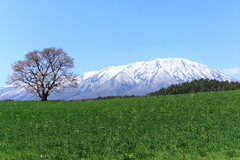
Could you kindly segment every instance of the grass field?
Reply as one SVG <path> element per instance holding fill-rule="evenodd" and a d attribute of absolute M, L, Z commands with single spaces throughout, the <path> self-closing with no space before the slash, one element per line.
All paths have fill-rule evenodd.
<path fill-rule="evenodd" d="M 101 160 L 110 159 L 128 160 L 139 159 L 157 159 L 240 159 L 240 90 L 233 91 L 215 92 L 192 94 L 149 97 L 143 97 L 97 101 L 75 102 L 51 101 L 46 102 L 30 101 L 0 101 L 0 160 L 29 159 L 35 160 L 42 159 L 97 159 Z"/>

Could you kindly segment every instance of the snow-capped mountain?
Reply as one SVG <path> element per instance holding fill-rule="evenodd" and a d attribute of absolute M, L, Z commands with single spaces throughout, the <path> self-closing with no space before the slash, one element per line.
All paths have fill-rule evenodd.
<path fill-rule="evenodd" d="M 158 90 L 163 87 L 167 87 L 171 85 L 171 84 L 175 84 L 202 78 L 215 79 L 221 81 L 236 81 L 238 80 L 225 75 L 224 74 L 205 65 L 195 62 L 180 58 L 167 58 L 161 59 L 159 58 L 154 60 L 146 62 L 138 62 L 127 65 L 118 66 L 114 67 L 112 66 L 96 71 L 87 72 L 83 73 L 78 76 L 78 80 L 79 86 L 76 88 L 72 88 L 68 90 L 64 91 L 60 94 L 56 94 L 52 93 L 48 99 L 62 99 L 67 100 L 76 99 L 95 98 L 99 96 L 122 95 L 145 95 L 151 92 Z M 29 100 L 38 99 L 25 91 L 24 89 L 18 89 L 11 87 L 6 87 L 0 88 L 0 100 L 8 99 L 19 100 Z"/>

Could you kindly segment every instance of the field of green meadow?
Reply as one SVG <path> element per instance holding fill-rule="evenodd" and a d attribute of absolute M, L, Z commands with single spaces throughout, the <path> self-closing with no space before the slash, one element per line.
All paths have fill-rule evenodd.
<path fill-rule="evenodd" d="M 240 159 L 240 90 L 231 91 L 213 92 L 164 96 L 142 97 L 120 99 L 78 102 L 52 101 L 43 102 L 35 101 L 0 101 L 0 160 L 19 160 L 23 159 L 34 160 L 42 159 L 65 160 L 73 159 L 126 160 L 141 159 L 145 160 L 178 159 Z"/>

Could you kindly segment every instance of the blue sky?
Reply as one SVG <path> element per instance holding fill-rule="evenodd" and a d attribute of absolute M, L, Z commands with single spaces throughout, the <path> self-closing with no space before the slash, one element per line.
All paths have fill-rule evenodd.
<path fill-rule="evenodd" d="M 240 80 L 240 0 L 67 0 L 0 0 L 0 87 L 6 86 L 7 76 L 12 74 L 11 64 L 19 60 L 23 60 L 24 56 L 28 51 L 39 50 L 49 47 L 63 48 L 69 55 L 75 59 L 75 64 L 74 73 L 79 74 L 87 71 L 98 70 L 110 66 L 115 66 L 127 64 L 140 61 L 147 61 L 159 58 L 183 58 L 204 64 L 210 67 L 221 71 Z"/>

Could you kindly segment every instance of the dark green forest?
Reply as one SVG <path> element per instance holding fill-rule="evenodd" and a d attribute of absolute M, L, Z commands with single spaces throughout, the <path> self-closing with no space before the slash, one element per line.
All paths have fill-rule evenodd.
<path fill-rule="evenodd" d="M 160 90 L 153 92 L 149 93 L 148 96 L 167 95 L 183 94 L 190 93 L 207 92 L 216 91 L 220 91 L 235 90 L 240 89 L 240 83 L 238 82 L 221 81 L 206 79 L 200 79 L 198 80 L 194 80 L 190 82 L 186 82 L 177 84 L 173 84 L 170 86 L 166 88 L 161 88 Z"/>

